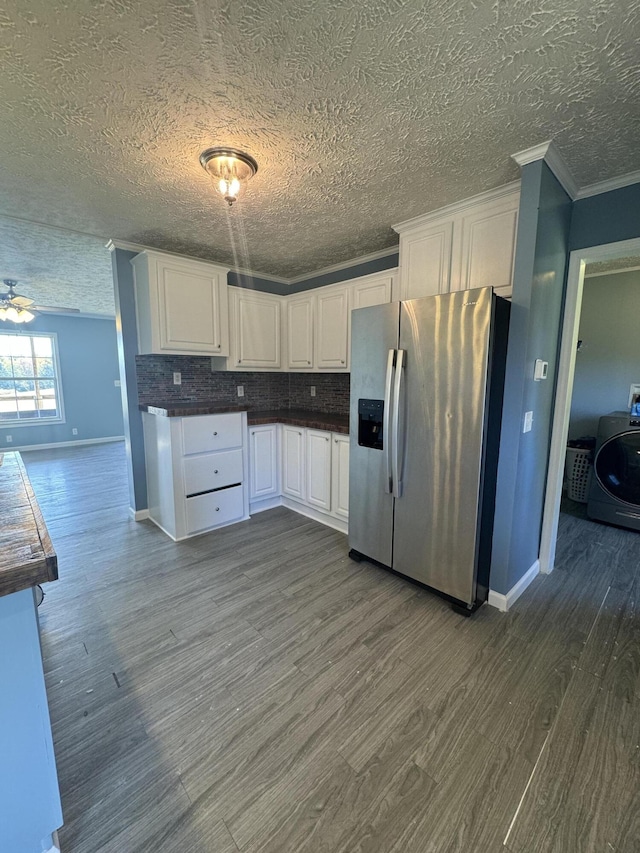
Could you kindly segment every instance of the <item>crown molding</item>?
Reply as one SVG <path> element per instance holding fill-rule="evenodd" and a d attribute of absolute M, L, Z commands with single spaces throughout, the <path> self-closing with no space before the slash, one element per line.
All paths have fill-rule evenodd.
<path fill-rule="evenodd" d="M 578 185 L 564 159 L 552 139 L 540 144 L 513 154 L 512 158 L 521 168 L 526 165 L 542 159 L 547 165 L 570 197 L 572 201 L 576 199 L 579 189 Z"/>
<path fill-rule="evenodd" d="M 520 180 L 480 193 L 475 196 L 458 201 L 446 206 L 392 226 L 393 230 L 400 234 L 415 228 L 420 228 L 434 220 L 463 213 L 479 204 L 499 200 L 520 191 Z"/>
<path fill-rule="evenodd" d="M 597 195 L 632 185 L 636 183 L 640 183 L 640 170 L 599 182 L 580 188 L 575 199 L 580 199 Z"/>

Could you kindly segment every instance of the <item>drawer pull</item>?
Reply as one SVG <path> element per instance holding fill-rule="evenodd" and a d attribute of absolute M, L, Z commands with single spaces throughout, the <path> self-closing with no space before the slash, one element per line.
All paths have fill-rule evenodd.
<path fill-rule="evenodd" d="M 216 512 L 218 512 L 220 508 L 218 507 L 216 507 Z"/>
<path fill-rule="evenodd" d="M 342 364 L 345 364 L 345 361 L 343 360 L 342 359 L 340 363 Z"/>
<path fill-rule="evenodd" d="M 329 441 L 330 440 L 327 436 L 325 439 L 325 441 Z"/>
<path fill-rule="evenodd" d="M 214 474 L 218 474 L 219 473 L 218 469 L 214 469 Z"/>
<path fill-rule="evenodd" d="M 214 436 L 217 436 L 218 434 L 217 430 L 216 432 L 215 430 L 213 433 Z"/>

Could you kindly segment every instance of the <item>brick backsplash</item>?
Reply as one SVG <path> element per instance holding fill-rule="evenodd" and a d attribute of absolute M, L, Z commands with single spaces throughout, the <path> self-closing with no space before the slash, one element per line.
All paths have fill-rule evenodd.
<path fill-rule="evenodd" d="M 255 409 L 291 408 L 320 411 L 337 414 L 349 414 L 349 374 L 298 374 L 292 373 L 212 371 L 210 357 L 139 355 L 136 359 L 136 366 L 139 403 L 145 405 L 182 402 L 215 402 L 224 405 L 240 405 Z M 182 385 L 173 385 L 173 374 L 177 371 L 181 372 Z M 245 393 L 243 399 L 237 396 L 237 385 L 243 385 Z M 316 386 L 316 396 L 311 398 L 310 387 Z"/>

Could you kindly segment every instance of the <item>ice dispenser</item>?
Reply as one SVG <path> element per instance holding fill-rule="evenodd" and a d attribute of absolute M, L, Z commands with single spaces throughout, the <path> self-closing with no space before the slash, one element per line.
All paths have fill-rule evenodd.
<path fill-rule="evenodd" d="M 383 424 L 384 400 L 358 399 L 358 443 L 360 446 L 383 450 Z"/>

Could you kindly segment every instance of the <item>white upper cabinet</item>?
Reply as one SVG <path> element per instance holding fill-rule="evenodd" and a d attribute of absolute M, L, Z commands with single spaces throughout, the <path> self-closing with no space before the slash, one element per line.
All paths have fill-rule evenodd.
<path fill-rule="evenodd" d="M 520 191 L 519 184 L 512 184 L 464 201 L 396 226 L 395 230 L 400 234 L 400 299 L 408 299 L 482 286 L 494 286 L 498 295 L 511 296 Z"/>
<path fill-rule="evenodd" d="M 351 310 L 355 309 L 388 303 L 392 301 L 393 289 L 393 273 L 389 272 L 370 275 L 355 279 L 348 283 L 350 287 L 351 297 Z"/>
<path fill-rule="evenodd" d="M 252 370 L 261 369 L 278 370 L 281 366 L 281 298 L 270 294 L 261 293 L 247 289 L 230 287 L 231 351 L 229 366 L 233 369 L 239 370 L 248 369 Z"/>
<path fill-rule="evenodd" d="M 453 226 L 453 221 L 444 221 L 421 227 L 401 234 L 400 245 L 400 291 L 402 300 L 447 293 L 449 289 Z"/>
<path fill-rule="evenodd" d="M 462 218 L 460 230 L 460 264 L 450 289 L 469 289 L 475 287 L 493 286 L 499 295 L 511 295 L 518 215 L 519 193 L 490 204 L 482 205 L 481 209 L 472 212 Z"/>
<path fill-rule="evenodd" d="M 349 292 L 346 286 L 336 287 L 332 286 L 319 289 L 316 296 L 315 351 L 316 355 L 315 365 L 319 370 L 344 371 L 348 370 L 348 361 L 350 330 Z"/>
<path fill-rule="evenodd" d="M 140 353 L 162 353 L 227 356 L 229 352 L 229 334 L 227 284 L 227 269 L 220 266 L 145 250 L 131 260 L 134 270 L 136 309 L 139 347 Z"/>
<path fill-rule="evenodd" d="M 314 317 L 315 297 L 311 293 L 303 296 L 287 297 L 286 312 L 287 368 L 294 370 L 309 370 L 313 369 L 314 353 Z"/>

